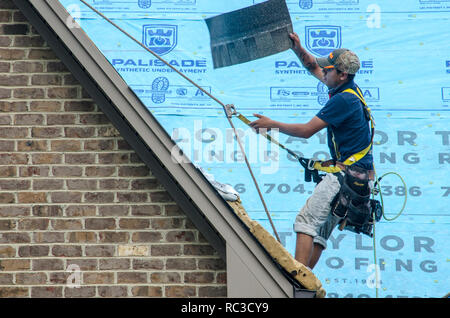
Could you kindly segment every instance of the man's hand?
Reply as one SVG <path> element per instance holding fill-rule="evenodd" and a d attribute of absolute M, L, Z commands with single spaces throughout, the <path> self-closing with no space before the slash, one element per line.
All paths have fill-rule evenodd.
<path fill-rule="evenodd" d="M 293 32 L 294 33 L 290 33 L 289 35 L 291 39 L 294 43 L 294 47 L 292 49 L 295 51 L 293 52 L 298 52 L 301 48 L 300 38 L 299 37 L 297 33 Z"/>
<path fill-rule="evenodd" d="M 294 32 L 289 34 L 290 37 L 294 44 L 294 46 L 292 49 L 299 59 L 304 67 L 315 77 L 319 80 L 323 82 L 323 75 L 322 70 L 317 63 L 315 57 L 306 51 L 306 49 L 301 46 L 300 39 L 297 33 Z"/>
<path fill-rule="evenodd" d="M 259 129 L 264 128 L 268 129 L 275 128 L 274 125 L 274 121 L 272 120 L 268 117 L 258 114 L 253 114 L 255 117 L 260 118 L 248 124 L 258 132 Z"/>

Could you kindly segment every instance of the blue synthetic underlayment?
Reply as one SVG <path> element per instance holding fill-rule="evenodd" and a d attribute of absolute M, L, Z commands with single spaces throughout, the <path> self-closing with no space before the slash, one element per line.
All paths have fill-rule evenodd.
<path fill-rule="evenodd" d="M 322 56 L 339 47 L 351 48 L 361 58 L 362 66 L 355 79 L 372 109 L 377 124 L 374 151 L 375 164 L 378 175 L 391 171 L 399 172 L 407 183 L 408 203 L 403 214 L 393 222 L 382 221 L 376 225 L 377 256 L 381 269 L 380 297 L 442 297 L 449 291 L 450 281 L 449 229 L 450 217 L 450 142 L 449 119 L 450 89 L 450 0 L 373 1 L 359 0 L 325 0 L 287 1 L 288 7 L 295 32 L 299 34 L 302 43 L 314 56 Z M 247 118 L 258 112 L 284 122 L 307 122 L 327 101 L 327 89 L 307 73 L 291 50 L 251 62 L 215 70 L 211 58 L 209 32 L 203 19 L 262 2 L 249 0 L 94 1 L 89 2 L 184 73 L 225 103 L 233 103 Z M 243 205 L 252 217 L 272 231 L 247 170 L 240 156 L 222 109 L 193 86 L 75 0 L 62 0 L 65 6 L 79 22 L 90 37 L 187 155 L 221 182 L 233 185 L 241 194 Z M 301 166 L 274 145 L 267 145 L 238 120 L 233 120 L 245 140 L 249 158 L 275 224 L 286 248 L 294 254 L 295 238 L 292 227 L 295 216 L 313 189 L 313 184 L 304 182 Z M 366 285 L 374 276 L 372 242 L 371 238 L 336 229 L 315 271 L 328 293 L 328 297 L 375 297 L 375 289 Z M 289 148 L 310 157 L 327 158 L 328 150 L 324 140 L 324 131 L 306 140 L 279 135 L 278 139 Z M 387 176 L 382 182 L 387 217 L 393 218 L 402 205 L 404 189 L 394 176 Z M 251 151 L 256 144 L 258 151 Z"/>

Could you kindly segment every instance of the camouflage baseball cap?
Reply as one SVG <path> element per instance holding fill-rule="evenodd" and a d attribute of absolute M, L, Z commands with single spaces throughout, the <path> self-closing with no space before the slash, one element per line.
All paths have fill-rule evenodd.
<path fill-rule="evenodd" d="M 356 74 L 360 67 L 360 63 L 359 59 L 356 54 L 351 51 L 347 49 L 341 48 L 342 49 L 337 49 L 332 52 L 326 57 L 316 58 L 318 65 L 322 68 L 332 68 L 334 67 L 340 71 L 350 74 Z"/>

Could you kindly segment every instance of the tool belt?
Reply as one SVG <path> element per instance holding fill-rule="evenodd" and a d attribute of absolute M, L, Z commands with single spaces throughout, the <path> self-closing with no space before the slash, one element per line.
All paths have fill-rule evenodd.
<path fill-rule="evenodd" d="M 372 237 L 373 224 L 381 219 L 382 211 L 380 202 L 376 200 L 370 199 L 371 189 L 369 182 L 370 171 L 357 166 L 348 166 L 341 172 L 335 173 L 341 185 L 340 191 L 336 195 L 331 204 L 331 213 L 341 219 L 339 229 L 341 230 L 345 229 L 357 233 L 362 233 Z"/>

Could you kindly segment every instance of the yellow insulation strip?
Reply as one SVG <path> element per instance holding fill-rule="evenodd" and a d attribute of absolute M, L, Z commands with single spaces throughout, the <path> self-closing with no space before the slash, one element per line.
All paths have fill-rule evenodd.
<path fill-rule="evenodd" d="M 240 201 L 227 201 L 228 203 L 254 236 L 278 264 L 282 266 L 295 279 L 306 289 L 316 291 L 316 297 L 320 298 L 324 298 L 327 292 L 322 288 L 322 284 L 312 272 L 305 266 L 293 258 L 291 254 L 266 230 L 256 221 L 252 220 L 247 214 Z"/>

